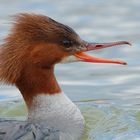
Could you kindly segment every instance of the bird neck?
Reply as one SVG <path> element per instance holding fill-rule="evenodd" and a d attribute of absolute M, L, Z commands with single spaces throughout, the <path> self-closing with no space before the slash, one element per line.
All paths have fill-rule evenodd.
<path fill-rule="evenodd" d="M 52 95 L 61 93 L 61 90 L 56 80 L 54 73 L 54 67 L 50 67 L 45 69 L 37 68 L 27 68 L 26 71 L 23 72 L 21 78 L 17 81 L 16 85 L 20 91 L 27 105 L 28 109 L 32 106 L 33 101 L 35 97 L 42 94 L 47 95 Z"/>
<path fill-rule="evenodd" d="M 55 128 L 61 131 L 61 136 L 63 139 L 67 139 L 69 140 L 68 137 L 76 139 L 80 137 L 82 135 L 84 128 L 84 120 L 82 115 L 80 111 L 77 107 L 61 90 L 55 78 L 54 72 L 54 68 L 52 67 L 53 68 L 43 69 L 31 69 L 26 72 L 26 70 L 22 75 L 22 79 L 17 82 L 17 86 L 21 92 L 28 107 L 28 121 L 35 122 L 36 124 L 36 122 L 42 125 Z"/>

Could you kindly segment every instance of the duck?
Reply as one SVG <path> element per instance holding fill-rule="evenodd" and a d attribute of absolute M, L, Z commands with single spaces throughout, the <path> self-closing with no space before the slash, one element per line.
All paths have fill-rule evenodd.
<path fill-rule="evenodd" d="M 77 106 L 72 102 L 62 90 L 59 85 L 57 81 L 54 73 L 55 65 L 60 63 L 81 62 L 99 63 L 116 64 L 126 65 L 127 63 L 123 61 L 119 60 L 113 60 L 102 58 L 95 57 L 87 54 L 85 52 L 99 49 L 121 45 L 130 45 L 130 43 L 126 41 L 121 41 L 105 43 L 91 43 L 81 39 L 79 35 L 70 27 L 54 20 L 47 16 L 38 14 L 28 13 L 19 13 L 13 17 L 13 24 L 10 30 L 10 33 L 5 37 L 4 41 L 0 46 L 0 81 L 6 84 L 16 86 L 22 95 L 27 107 L 28 111 L 27 119 L 24 121 L 14 120 L 0 119 L 0 139 L 5 140 L 21 140 L 25 139 L 28 140 L 40 140 L 44 139 L 51 140 L 80 140 L 84 132 L 85 121 L 83 116 L 81 112 Z"/>

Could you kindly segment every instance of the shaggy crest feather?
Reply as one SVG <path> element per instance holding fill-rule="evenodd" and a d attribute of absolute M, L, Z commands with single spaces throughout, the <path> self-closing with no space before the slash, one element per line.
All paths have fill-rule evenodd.
<path fill-rule="evenodd" d="M 14 16 L 14 26 L 12 27 L 11 32 L 8 36 L 9 37 L 5 38 L 4 42 L 1 46 L 0 55 L 0 80 L 12 84 L 16 83 L 16 82 L 22 74 L 22 70 L 25 69 L 26 64 L 29 59 L 27 59 L 33 47 L 38 44 L 44 43 L 59 43 L 59 42 L 58 38 L 61 38 L 61 34 L 63 39 L 64 36 L 68 36 L 69 34 L 73 34 L 74 39 L 77 35 L 71 28 L 55 21 L 47 16 L 31 14 L 17 14 L 19 15 Z M 57 42 L 55 42 L 54 38 L 54 34 L 55 32 L 56 40 Z"/>

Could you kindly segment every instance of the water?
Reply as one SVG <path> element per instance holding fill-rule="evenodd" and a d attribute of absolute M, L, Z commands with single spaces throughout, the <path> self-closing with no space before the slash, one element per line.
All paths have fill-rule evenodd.
<path fill-rule="evenodd" d="M 58 80 L 64 91 L 80 108 L 86 120 L 86 131 L 83 140 L 140 140 L 140 86 L 139 88 L 140 80 L 140 50 L 139 43 L 140 31 L 139 33 L 140 25 L 140 16 L 139 12 L 140 6 L 140 1 L 136 0 L 85 0 L 87 1 L 81 0 L 80 2 L 72 0 L 71 1 L 43 0 L 31 0 L 27 2 L 16 0 L 10 2 L 7 0 L 0 0 L 0 41 L 7 34 L 10 27 L 9 20 L 8 22 L 9 16 L 20 12 L 28 12 L 45 14 L 53 18 L 74 28 L 80 35 L 85 40 L 97 42 L 104 42 L 120 40 L 125 40 L 130 41 L 133 45 L 133 47 L 126 47 L 128 46 L 100 50 L 91 52 L 92 55 L 114 59 L 118 58 L 128 62 L 128 66 L 81 63 L 77 63 L 61 65 L 57 65 L 55 72 Z M 25 117 L 27 111 L 18 90 L 14 87 L 4 85 L 0 85 L 0 117 L 13 117 L 17 118 L 21 117 Z"/>

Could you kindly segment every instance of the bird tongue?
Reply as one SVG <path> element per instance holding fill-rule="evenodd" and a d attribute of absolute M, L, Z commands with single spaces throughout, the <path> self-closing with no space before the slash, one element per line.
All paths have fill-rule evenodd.
<path fill-rule="evenodd" d="M 89 55 L 84 53 L 85 52 L 79 52 L 73 55 L 76 57 L 81 61 L 87 62 L 98 63 L 105 63 L 118 64 L 127 65 L 127 63 L 123 61 L 116 60 L 112 60 L 101 58 L 99 58 L 92 56 Z M 104 48 L 111 47 L 119 45 L 123 45 L 125 44 L 132 45 L 128 42 L 124 41 L 120 41 L 118 42 L 104 43 L 98 44 L 100 43 L 88 43 L 86 46 L 87 50 L 85 51 L 95 50 Z"/>

